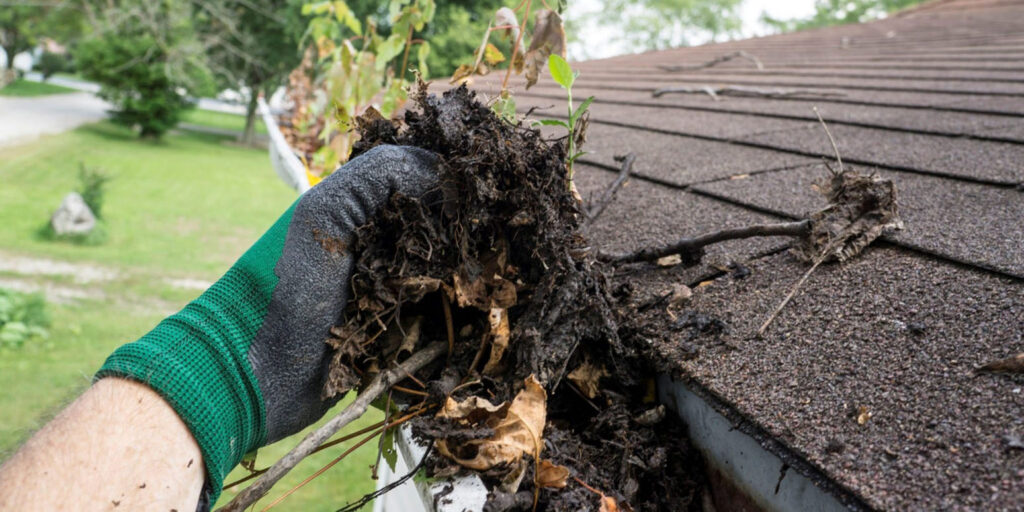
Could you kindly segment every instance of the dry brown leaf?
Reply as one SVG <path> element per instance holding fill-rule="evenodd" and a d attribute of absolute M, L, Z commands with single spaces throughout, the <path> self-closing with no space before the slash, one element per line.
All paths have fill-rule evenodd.
<path fill-rule="evenodd" d="M 618 512 L 619 508 L 617 502 L 613 497 L 602 495 L 600 502 L 600 512 Z"/>
<path fill-rule="evenodd" d="M 510 28 L 501 29 L 504 36 L 514 44 L 519 38 L 520 27 L 515 13 L 511 8 L 503 7 L 496 11 L 494 18 L 494 27 L 506 26 Z M 520 39 L 520 48 L 518 53 L 523 54 L 522 42 Z"/>
<path fill-rule="evenodd" d="M 449 83 L 455 84 L 468 78 L 474 74 L 475 69 L 472 65 L 468 64 L 464 64 L 459 66 L 453 74 L 451 78 Z"/>
<path fill-rule="evenodd" d="M 592 399 L 597 396 L 599 389 L 599 380 L 610 375 L 605 367 L 595 365 L 589 361 L 585 361 L 583 364 L 568 374 L 568 379 L 580 389 L 587 397 Z"/>
<path fill-rule="evenodd" d="M 534 32 L 532 36 L 530 46 L 526 53 L 525 62 L 526 70 L 527 90 L 536 83 L 541 69 L 546 66 L 549 55 L 556 54 L 564 58 L 566 54 L 566 38 L 561 17 L 554 11 L 546 9 L 538 10 L 535 17 Z"/>
<path fill-rule="evenodd" d="M 556 465 L 546 459 L 541 460 L 537 468 L 535 484 L 540 488 L 565 488 L 569 474 L 569 469 L 564 466 Z"/>
<path fill-rule="evenodd" d="M 490 338 L 491 349 L 489 358 L 483 369 L 483 375 L 492 375 L 498 368 L 504 353 L 508 346 L 510 335 L 510 330 L 507 310 L 503 308 L 492 308 L 489 314 Z"/>
<path fill-rule="evenodd" d="M 467 468 L 479 470 L 486 470 L 499 464 L 517 462 L 527 453 L 538 456 L 543 446 L 541 438 L 546 420 L 546 392 L 533 375 L 525 379 L 525 387 L 516 396 L 510 405 L 495 406 L 480 397 L 472 397 L 461 403 L 449 399 L 438 416 L 450 420 L 463 427 L 487 427 L 495 431 L 491 438 L 468 440 L 461 444 L 442 439 L 437 441 L 437 448 L 440 454 Z"/>
<path fill-rule="evenodd" d="M 860 425 L 864 425 L 873 417 L 873 413 L 865 406 L 860 406 L 858 409 L 857 423 Z"/>

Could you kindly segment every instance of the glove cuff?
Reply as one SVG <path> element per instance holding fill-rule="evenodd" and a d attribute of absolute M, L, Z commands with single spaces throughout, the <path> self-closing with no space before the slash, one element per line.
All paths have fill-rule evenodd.
<path fill-rule="evenodd" d="M 117 348 L 96 374 L 95 379 L 111 376 L 136 380 L 154 389 L 168 402 L 190 429 L 201 450 L 207 474 L 207 486 L 211 489 L 210 504 L 215 503 L 222 489 L 224 479 L 248 452 L 263 445 L 266 439 L 266 408 L 259 384 L 247 356 L 251 343 L 264 321 L 273 291 L 279 281 L 273 270 L 280 257 L 293 210 L 294 204 L 257 243 L 245 253 L 223 277 L 181 311 L 167 318 L 140 339 Z"/>
<path fill-rule="evenodd" d="M 96 375 L 96 379 L 111 376 L 136 380 L 157 391 L 172 407 L 187 425 L 200 447 L 207 473 L 207 481 L 212 491 L 210 503 L 214 503 L 221 492 L 224 479 L 246 453 L 262 445 L 265 438 L 265 415 L 262 396 L 245 355 L 247 347 L 239 347 L 239 342 L 222 329 L 210 329 L 211 321 L 223 316 L 225 311 L 213 308 L 205 298 L 231 276 L 230 272 L 221 281 L 180 312 L 164 320 L 150 332 L 135 342 L 121 346 L 110 356 Z"/>

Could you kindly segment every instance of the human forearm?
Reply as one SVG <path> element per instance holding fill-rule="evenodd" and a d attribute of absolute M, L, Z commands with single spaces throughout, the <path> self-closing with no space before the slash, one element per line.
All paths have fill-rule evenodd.
<path fill-rule="evenodd" d="M 147 386 L 123 379 L 106 378 L 98 381 L 27 442 L 17 453 L 0 468 L 0 510 L 96 510 L 117 508 L 123 510 L 152 510 L 190 512 L 195 509 L 204 480 L 203 462 L 199 448 L 187 427 L 171 407 L 156 393 Z"/>

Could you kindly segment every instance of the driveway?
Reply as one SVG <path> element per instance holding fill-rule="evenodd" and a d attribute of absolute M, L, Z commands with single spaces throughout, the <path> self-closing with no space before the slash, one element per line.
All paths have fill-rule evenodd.
<path fill-rule="evenodd" d="M 80 125 L 101 120 L 106 117 L 109 104 L 89 93 L 76 93 L 49 95 L 39 97 L 23 98 L 0 97 L 0 147 L 23 142 L 45 134 L 53 134 L 72 129 Z"/>

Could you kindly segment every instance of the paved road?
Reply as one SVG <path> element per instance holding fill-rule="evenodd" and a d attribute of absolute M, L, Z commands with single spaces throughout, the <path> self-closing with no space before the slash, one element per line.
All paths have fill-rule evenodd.
<path fill-rule="evenodd" d="M 80 125 L 101 120 L 107 116 L 106 111 L 109 107 L 107 103 L 89 93 L 81 92 L 77 93 L 50 95 L 40 97 L 22 98 L 0 97 L 0 147 L 24 142 L 45 134 L 53 134 L 72 129 Z"/>

